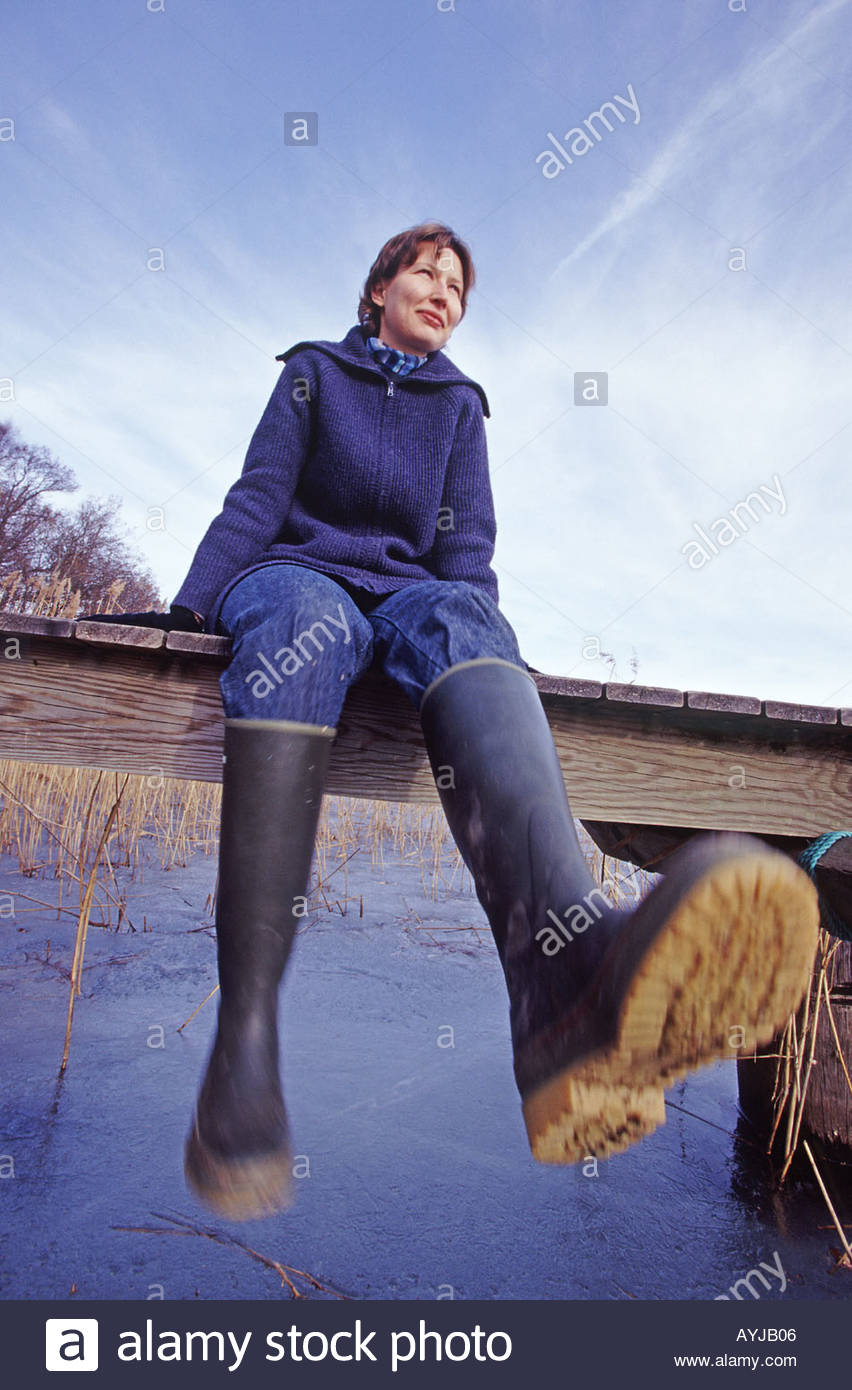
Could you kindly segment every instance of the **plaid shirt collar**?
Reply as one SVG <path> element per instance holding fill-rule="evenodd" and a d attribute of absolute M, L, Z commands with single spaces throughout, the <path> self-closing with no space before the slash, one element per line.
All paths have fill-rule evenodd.
<path fill-rule="evenodd" d="M 394 373 L 400 376 L 404 376 L 427 362 L 427 356 L 418 356 L 414 354 L 409 354 L 387 346 L 378 337 L 372 336 L 367 338 L 366 344 L 376 360 L 387 367 Z"/>

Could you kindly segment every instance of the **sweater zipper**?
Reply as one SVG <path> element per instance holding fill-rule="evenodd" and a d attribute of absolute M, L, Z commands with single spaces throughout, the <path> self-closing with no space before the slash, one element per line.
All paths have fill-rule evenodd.
<path fill-rule="evenodd" d="M 384 485 L 385 469 L 384 452 L 382 451 L 380 494 L 377 505 L 373 512 L 371 522 L 374 527 L 382 508 L 384 497 Z M 386 400 L 394 396 L 394 378 L 388 375 L 385 396 Z M 385 429 L 384 412 L 380 424 L 380 438 L 383 446 Z M 381 526 L 376 529 L 380 548 L 383 534 Z"/>

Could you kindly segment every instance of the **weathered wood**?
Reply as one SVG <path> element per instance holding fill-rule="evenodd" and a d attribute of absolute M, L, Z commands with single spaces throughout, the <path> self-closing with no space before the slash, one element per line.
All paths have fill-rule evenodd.
<path fill-rule="evenodd" d="M 532 671 L 533 676 L 540 693 L 546 693 L 584 699 L 599 699 L 603 697 L 604 687 L 600 682 L 573 678 L 560 677 Z"/>
<path fill-rule="evenodd" d="M 88 619 L 75 622 L 74 639 L 81 641 L 110 647 L 156 649 L 165 646 L 166 632 L 162 629 L 125 624 L 99 623 Z"/>
<path fill-rule="evenodd" d="M 852 1073 L 852 946 L 841 943 L 836 960 L 839 974 L 829 992 L 831 1020 L 824 1000 L 817 1026 L 815 1061 L 806 1095 L 803 1122 L 806 1131 L 821 1141 L 829 1150 L 840 1149 L 847 1153 L 852 1147 L 852 1095 L 841 1062 L 841 1053 L 848 1072 Z M 832 1018 L 842 1050 L 839 1055 L 831 1025 Z"/>
<path fill-rule="evenodd" d="M 810 723 L 835 724 L 838 720 L 838 709 L 829 707 L 793 704 L 785 702 L 765 701 L 765 714 L 770 718 L 790 720 Z"/>
<path fill-rule="evenodd" d="M 677 848 L 696 833 L 693 828 L 655 825 L 642 825 L 601 821 L 583 818 L 581 822 L 587 833 L 604 855 L 654 873 L 664 872 L 666 861 Z"/>
<path fill-rule="evenodd" d="M 807 1088 L 802 1117 L 802 1138 L 816 1138 L 830 1155 L 847 1160 L 852 1152 L 852 1097 L 841 1060 L 841 1054 L 848 1072 L 852 1073 L 852 943 L 840 942 L 835 953 L 829 991 L 831 1009 L 840 1044 L 839 1054 L 823 997 L 817 1028 L 813 1066 Z M 772 1096 L 782 1039 L 781 1033 L 757 1051 L 756 1056 L 737 1058 L 738 1085 L 740 1105 L 753 1124 L 768 1138 L 771 1128 Z"/>
<path fill-rule="evenodd" d="M 61 637 L 72 637 L 75 624 L 69 619 L 43 617 L 0 610 L 0 633 L 11 635 L 43 635 Z"/>
<path fill-rule="evenodd" d="M 852 739 L 842 730 L 754 717 L 640 705 L 619 707 L 607 700 L 592 708 L 588 702 L 574 702 L 543 694 L 542 699 L 554 736 L 574 814 L 585 820 L 726 829 L 813 837 L 827 829 L 852 829 Z"/>
<path fill-rule="evenodd" d="M 626 702 L 653 706 L 682 707 L 684 703 L 684 693 L 673 689 L 639 686 L 629 684 L 607 683 L 605 687 L 605 693 L 607 700 L 619 703 Z"/>
<path fill-rule="evenodd" d="M 221 780 L 222 708 L 217 676 L 224 663 L 207 661 L 201 670 L 196 661 L 161 648 L 151 649 L 32 637 L 19 660 L 0 662 L 0 749 L 5 757 L 70 766 L 93 767 L 214 781 Z"/>
<path fill-rule="evenodd" d="M 660 871 L 669 855 L 695 833 L 694 828 L 654 825 L 635 825 L 587 820 L 582 821 L 583 826 L 604 854 L 654 872 Z M 824 854 L 816 867 L 836 869 L 846 874 L 852 874 L 852 837 L 836 841 Z M 815 837 L 780 836 L 766 833 L 760 838 L 794 856 L 798 856 Z"/>
<path fill-rule="evenodd" d="M 222 636 L 176 631 L 172 631 L 167 634 L 166 646 L 168 650 L 203 656 L 219 656 L 226 657 L 230 656 L 232 644 L 230 638 Z"/>
<path fill-rule="evenodd" d="M 685 694 L 689 708 L 736 714 L 753 714 L 758 715 L 762 713 L 762 702 L 755 697 L 743 696 L 712 692 L 698 692 L 690 691 Z"/>
<path fill-rule="evenodd" d="M 586 820 L 616 824 L 727 829 L 810 838 L 829 828 L 852 828 L 852 737 L 845 726 L 792 718 L 745 712 L 738 697 L 721 696 L 722 710 L 699 691 L 694 704 L 674 690 L 570 680 L 535 671 L 533 677 L 552 729 L 574 814 Z M 231 650 L 226 638 L 80 621 L 67 637 L 51 626 L 47 636 L 29 631 L 17 659 L 0 661 L 0 747 L 7 757 L 219 781 L 224 721 L 218 680 Z M 327 791 L 351 796 L 439 804 L 415 709 L 397 686 L 375 668 L 350 688 L 341 714 L 327 781 Z M 0 631 L 31 626 L 14 615 L 0 614 Z"/>

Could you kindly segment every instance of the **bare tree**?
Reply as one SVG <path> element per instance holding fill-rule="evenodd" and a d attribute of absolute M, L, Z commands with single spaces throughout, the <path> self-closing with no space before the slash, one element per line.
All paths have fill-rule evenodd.
<path fill-rule="evenodd" d="M 15 605 L 25 605 L 52 578 L 79 592 L 81 607 L 98 606 L 107 592 L 120 594 L 118 605 L 123 612 L 163 606 L 154 576 L 120 533 L 120 499 L 86 497 L 71 511 L 61 511 L 48 500 L 50 494 L 75 492 L 79 487 L 72 470 L 58 461 L 46 448 L 26 444 L 10 421 L 0 422 L 0 579 L 19 575 Z"/>
<path fill-rule="evenodd" d="M 58 514 L 45 499 L 45 494 L 75 491 L 78 485 L 71 470 L 54 458 L 46 448 L 24 445 L 10 421 L 0 422 L 0 572 L 19 571 L 24 579 L 29 577 Z"/>
<path fill-rule="evenodd" d="M 121 611 L 135 611 L 160 607 L 161 601 L 154 576 L 144 568 L 118 533 L 120 501 L 116 496 L 103 499 L 89 497 L 82 500 L 75 512 L 58 516 L 50 529 L 42 560 L 42 569 L 69 579 L 73 588 L 79 591 L 81 606 L 88 609 L 103 602 L 106 590 L 124 581 L 117 604 Z"/>

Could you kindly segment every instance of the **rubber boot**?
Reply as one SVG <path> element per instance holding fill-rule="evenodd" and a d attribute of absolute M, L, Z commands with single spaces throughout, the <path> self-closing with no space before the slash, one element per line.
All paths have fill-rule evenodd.
<path fill-rule="evenodd" d="M 632 910 L 614 907 L 591 876 L 578 839 L 550 727 L 534 682 L 522 668 L 497 658 L 480 658 L 453 666 L 427 687 L 419 710 L 426 746 L 444 812 L 492 929 L 506 979 L 516 1078 L 532 1153 L 539 1161 L 569 1163 L 619 1152 L 665 1122 L 663 1087 L 693 1068 L 766 1042 L 798 1006 L 809 979 L 818 939 L 818 900 L 810 878 L 787 857 L 749 834 L 699 834 L 669 858 L 664 879 Z"/>
<path fill-rule="evenodd" d="M 278 991 L 301 913 L 297 911 L 308 884 L 327 764 L 336 730 L 322 726 L 275 720 L 226 719 L 217 902 L 215 919 L 220 993 L 217 1029 L 185 1151 L 186 1180 L 200 1198 L 224 1216 L 239 1220 L 268 1215 L 290 1204 L 292 1158 L 279 1070 L 277 1018 Z"/>

